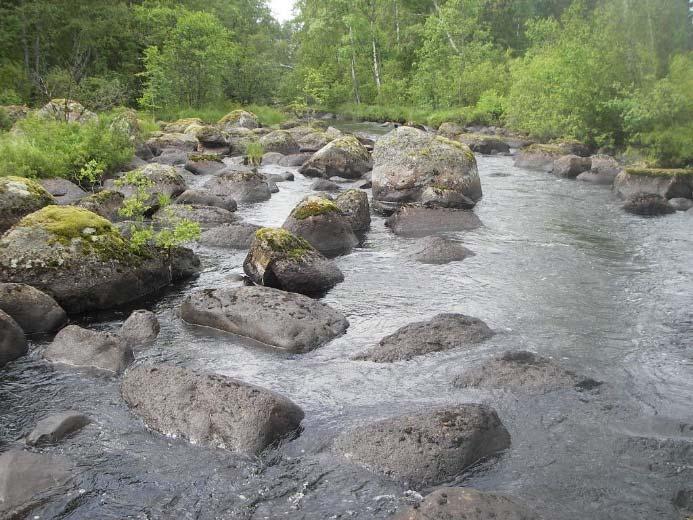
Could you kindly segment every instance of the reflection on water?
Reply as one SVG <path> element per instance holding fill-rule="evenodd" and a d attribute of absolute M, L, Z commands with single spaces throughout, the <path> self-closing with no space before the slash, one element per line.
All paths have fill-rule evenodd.
<path fill-rule="evenodd" d="M 304 434 L 259 462 L 151 434 L 128 410 L 120 397 L 118 380 L 56 369 L 40 360 L 41 341 L 34 342 L 32 354 L 0 374 L 0 450 L 8 449 L 46 413 L 70 408 L 90 413 L 95 423 L 51 451 L 63 452 L 80 465 L 74 494 L 53 499 L 33 512 L 41 518 L 344 518 L 385 518 L 402 503 L 406 488 L 340 461 L 330 450 L 331 439 L 339 432 L 366 421 L 454 402 L 483 402 L 494 406 L 513 437 L 513 447 L 497 461 L 461 477 L 457 483 L 510 493 L 530 503 L 548 519 L 678 518 L 670 500 L 676 491 L 693 480 L 693 344 L 693 244 L 690 215 L 682 213 L 658 219 L 643 219 L 623 213 L 610 190 L 514 168 L 510 157 L 478 158 L 485 197 L 475 210 L 486 225 L 470 232 L 452 235 L 477 254 L 465 261 L 441 266 L 417 264 L 407 257 L 416 241 L 393 236 L 377 215 L 362 247 L 336 260 L 346 279 L 322 299 L 346 314 L 352 324 L 346 335 L 307 355 L 289 355 L 228 335 L 188 326 L 177 317 L 177 307 L 190 290 L 238 283 L 234 275 L 242 273 L 243 251 L 199 248 L 207 269 L 199 279 L 175 288 L 150 305 L 160 317 L 163 329 L 155 346 L 137 354 L 140 361 L 163 361 L 226 374 L 282 392 L 305 408 Z M 556 392 L 537 397 L 453 388 L 450 381 L 462 370 L 508 349 L 529 349 L 556 359 L 568 368 L 606 382 L 598 393 Z M 463 312 L 483 319 L 500 333 L 477 348 L 433 354 L 412 361 L 382 365 L 348 360 L 407 322 L 430 318 L 440 312 Z M 269 202 L 239 208 L 239 215 L 253 223 L 278 226 L 307 191 L 311 181 L 296 174 L 296 182 L 283 183 Z M 92 326 L 109 329 L 118 326 L 128 312 L 102 314 L 85 320 Z M 372 131 L 372 126 L 360 124 L 350 128 Z M 275 174 L 288 169 L 274 166 L 267 169 Z"/>

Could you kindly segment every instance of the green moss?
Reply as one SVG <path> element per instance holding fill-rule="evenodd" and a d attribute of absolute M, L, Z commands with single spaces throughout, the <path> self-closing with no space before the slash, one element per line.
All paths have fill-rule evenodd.
<path fill-rule="evenodd" d="M 633 175 L 659 177 L 693 176 L 693 169 L 675 169 L 653 168 L 626 168 L 626 174 Z"/>
<path fill-rule="evenodd" d="M 255 235 L 260 247 L 273 253 L 283 254 L 293 259 L 301 259 L 308 253 L 313 252 L 314 248 L 304 239 L 296 236 L 284 229 L 278 228 L 260 228 Z"/>
<path fill-rule="evenodd" d="M 329 199 L 313 196 L 300 203 L 291 213 L 292 217 L 298 220 L 303 220 L 312 217 L 333 212 L 340 213 L 340 210 L 336 204 Z"/>
<path fill-rule="evenodd" d="M 227 114 L 219 120 L 219 124 L 234 123 L 240 120 L 242 116 L 247 116 L 257 120 L 257 117 L 253 113 L 242 110 L 234 110 Z"/>
<path fill-rule="evenodd" d="M 535 143 L 521 149 L 523 153 L 542 153 L 552 155 L 566 155 L 560 145 L 554 144 L 543 144 Z"/>

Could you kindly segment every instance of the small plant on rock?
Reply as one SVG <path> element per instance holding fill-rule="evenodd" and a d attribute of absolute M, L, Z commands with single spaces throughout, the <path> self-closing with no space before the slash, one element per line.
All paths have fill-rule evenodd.
<path fill-rule="evenodd" d="M 264 152 L 263 146 L 258 142 L 252 142 L 247 145 L 245 158 L 244 163 L 249 166 L 254 167 L 260 166 Z"/>

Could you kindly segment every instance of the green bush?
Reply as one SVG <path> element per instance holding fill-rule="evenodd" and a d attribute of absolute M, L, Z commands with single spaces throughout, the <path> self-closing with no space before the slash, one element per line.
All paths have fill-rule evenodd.
<path fill-rule="evenodd" d="M 202 106 L 198 108 L 186 107 L 169 107 L 164 110 L 158 110 L 156 113 L 157 119 L 164 121 L 175 121 L 181 119 L 194 118 L 198 118 L 209 124 L 213 124 L 233 110 L 242 109 L 252 112 L 256 115 L 263 126 L 270 126 L 279 123 L 288 119 L 290 117 L 286 113 L 276 108 L 262 105 L 251 105 L 243 107 L 236 102 L 227 100 L 227 101 Z"/>
<path fill-rule="evenodd" d="M 30 117 L 18 123 L 17 130 L 0 136 L 0 155 L 3 159 L 1 174 L 37 178 L 60 177 L 78 181 L 86 174 L 91 175 L 94 171 L 111 172 L 130 161 L 135 151 L 127 134 L 110 127 L 110 118 L 102 117 L 84 124 L 61 122 Z"/>
<path fill-rule="evenodd" d="M 12 126 L 12 120 L 7 110 L 0 106 L 0 132 L 9 130 Z"/>

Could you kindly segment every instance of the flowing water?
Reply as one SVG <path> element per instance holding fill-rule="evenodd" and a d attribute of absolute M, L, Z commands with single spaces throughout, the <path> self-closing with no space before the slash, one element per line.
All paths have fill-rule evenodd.
<path fill-rule="evenodd" d="M 340 460 L 330 449 L 334 436 L 362 423 L 451 403 L 481 402 L 493 405 L 513 438 L 510 450 L 459 477 L 455 484 L 508 493 L 521 499 L 548 519 L 676 519 L 679 514 L 671 502 L 676 490 L 693 485 L 693 230 L 690 213 L 649 219 L 626 215 L 609 189 L 515 168 L 510 157 L 477 157 L 485 196 L 475 209 L 485 226 L 455 235 L 477 255 L 461 262 L 431 267 L 407 258 L 417 241 L 394 236 L 376 215 L 362 247 L 336 260 L 346 279 L 322 299 L 347 315 L 351 325 L 346 335 L 306 355 L 291 355 L 229 335 L 186 325 L 176 316 L 180 302 L 193 289 L 237 284 L 245 252 L 198 247 L 206 269 L 197 280 L 173 288 L 161 298 L 141 304 L 156 311 L 163 327 L 156 345 L 137 353 L 138 362 L 166 362 L 220 373 L 276 390 L 298 403 L 306 413 L 301 436 L 257 461 L 149 432 L 119 397 L 119 379 L 51 366 L 39 357 L 46 340 L 33 340 L 31 354 L 0 372 L 0 452 L 13 447 L 47 413 L 75 408 L 92 416 L 94 423 L 48 452 L 63 453 L 77 465 L 71 490 L 38 506 L 29 518 L 94 519 L 98 518 L 257 519 L 384 518 L 425 488 L 413 490 Z M 458 373 L 508 349 L 527 349 L 555 359 L 565 367 L 606 383 L 596 392 L 559 391 L 537 396 L 454 388 L 450 382 Z M 460 312 L 484 319 L 498 334 L 478 347 L 433 354 L 408 361 L 382 365 L 348 359 L 406 323 L 428 319 L 441 312 Z M 310 181 L 297 174 L 295 182 L 279 183 L 280 191 L 268 202 L 239 208 L 238 214 L 250 222 L 278 227 L 307 191 Z M 129 311 L 85 317 L 80 323 L 100 329 L 116 329 Z M 379 131 L 376 126 L 363 124 L 355 129 Z"/>

